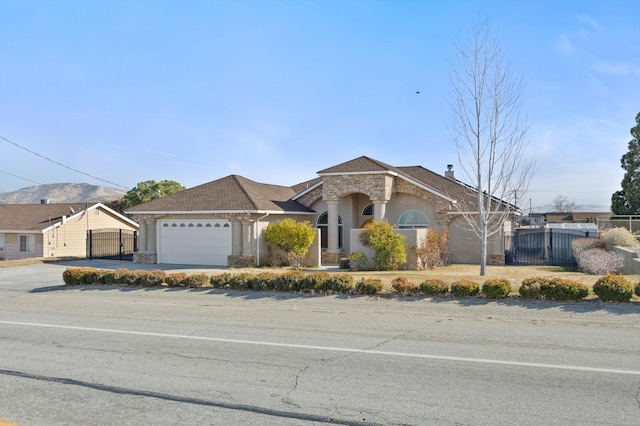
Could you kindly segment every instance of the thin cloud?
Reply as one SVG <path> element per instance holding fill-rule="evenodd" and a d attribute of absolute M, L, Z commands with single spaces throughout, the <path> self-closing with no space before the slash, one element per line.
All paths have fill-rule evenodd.
<path fill-rule="evenodd" d="M 570 39 L 566 35 L 562 34 L 556 39 L 554 47 L 556 51 L 558 51 L 564 53 L 571 53 L 574 49 L 573 44 Z"/>
<path fill-rule="evenodd" d="M 603 26 L 597 21 L 589 15 L 585 14 L 578 17 L 579 22 L 580 22 L 584 23 L 588 25 L 594 30 L 597 32 L 601 32 L 603 30 Z"/>

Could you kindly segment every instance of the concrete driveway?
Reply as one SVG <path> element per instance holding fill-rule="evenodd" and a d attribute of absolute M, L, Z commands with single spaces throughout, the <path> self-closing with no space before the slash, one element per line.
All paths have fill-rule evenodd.
<path fill-rule="evenodd" d="M 152 264 L 143 264 L 121 261 L 94 259 L 95 260 L 81 259 L 83 260 L 63 261 L 54 263 L 38 264 L 5 268 L 0 268 L 0 289 L 31 291 L 46 291 L 63 285 L 62 274 L 68 267 L 92 267 L 113 270 L 120 268 L 143 270 L 163 270 L 171 273 L 176 272 L 196 273 L 203 272 L 211 274 L 223 273 L 226 269 L 208 266 L 196 265 Z"/>

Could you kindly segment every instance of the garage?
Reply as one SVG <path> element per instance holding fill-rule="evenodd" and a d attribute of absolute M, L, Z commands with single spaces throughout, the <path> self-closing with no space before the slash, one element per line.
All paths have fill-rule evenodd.
<path fill-rule="evenodd" d="M 165 263 L 197 265 L 227 266 L 227 257 L 231 254 L 232 239 L 230 222 L 225 220 L 195 220 L 170 219 L 158 221 L 159 230 L 158 235 L 158 263 Z"/>

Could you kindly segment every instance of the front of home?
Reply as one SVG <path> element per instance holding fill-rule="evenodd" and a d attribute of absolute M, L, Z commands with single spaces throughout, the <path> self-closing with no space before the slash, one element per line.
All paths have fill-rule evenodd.
<path fill-rule="evenodd" d="M 317 172 L 316 178 L 291 187 L 266 184 L 233 175 L 130 208 L 126 213 L 132 214 L 140 226 L 139 252 L 133 257 L 135 261 L 145 263 L 168 263 L 231 266 L 263 265 L 269 262 L 270 251 L 262 235 L 269 223 L 286 218 L 311 222 L 318 230 L 318 237 L 304 264 L 337 263 L 339 259 L 355 251 L 366 251 L 359 239 L 359 234 L 365 224 L 373 220 L 387 221 L 406 236 L 409 249 L 417 244 L 429 228 L 449 231 L 450 261 L 457 263 L 480 263 L 480 241 L 462 216 L 460 206 L 464 203 L 470 205 L 476 199 L 469 187 L 456 180 L 451 169 L 442 176 L 419 166 L 395 167 L 367 157 L 360 157 Z M 499 233 L 490 238 L 488 250 L 490 263 L 504 263 L 503 235 Z M 415 268 L 415 256 L 408 250 L 409 258 L 407 268 Z"/>
<path fill-rule="evenodd" d="M 100 203 L 82 204 L 78 203 L 52 204 L 45 203 L 41 204 L 6 204 L 0 205 L 0 259 L 13 260 L 29 258 L 70 257 L 85 257 L 87 253 L 87 236 L 90 231 L 109 229 L 123 229 L 129 231 L 137 231 L 138 227 L 136 223 L 131 220 Z"/>

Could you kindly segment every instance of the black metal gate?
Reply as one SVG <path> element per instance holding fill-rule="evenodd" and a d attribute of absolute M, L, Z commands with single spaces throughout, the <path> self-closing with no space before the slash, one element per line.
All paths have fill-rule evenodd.
<path fill-rule="evenodd" d="M 515 232 L 507 246 L 505 259 L 507 264 L 512 265 L 542 265 L 565 266 L 576 266 L 576 261 L 572 252 L 571 241 L 576 238 L 584 238 L 590 236 L 589 231 L 563 229 L 543 228 L 537 229 L 529 229 L 519 230 Z"/>
<path fill-rule="evenodd" d="M 133 254 L 137 249 L 137 231 L 121 229 L 100 229 L 96 230 L 87 230 L 87 258 L 92 259 L 104 259 L 133 261 Z"/>

